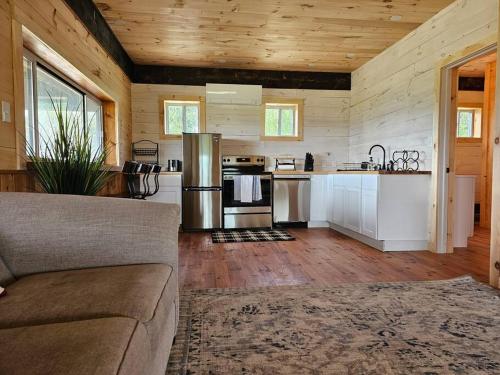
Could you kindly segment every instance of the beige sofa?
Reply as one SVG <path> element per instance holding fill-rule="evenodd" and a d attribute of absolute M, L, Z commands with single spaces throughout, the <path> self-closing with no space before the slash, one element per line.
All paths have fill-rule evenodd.
<path fill-rule="evenodd" d="M 7 294 L 0 298 L 0 374 L 51 374 L 124 374 L 165 374 L 170 349 L 176 330 L 178 318 L 178 242 L 179 206 L 126 199 L 19 193 L 0 193 L 0 285 L 6 287 Z"/>

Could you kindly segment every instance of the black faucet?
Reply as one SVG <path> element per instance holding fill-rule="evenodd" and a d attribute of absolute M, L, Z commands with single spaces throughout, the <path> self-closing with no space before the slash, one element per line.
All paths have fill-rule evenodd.
<path fill-rule="evenodd" d="M 375 144 L 370 148 L 368 156 L 369 155 L 371 158 L 372 151 L 374 148 L 379 147 L 382 149 L 383 153 L 383 159 L 382 170 L 386 170 L 386 152 L 385 148 L 381 145 L 379 144 Z"/>

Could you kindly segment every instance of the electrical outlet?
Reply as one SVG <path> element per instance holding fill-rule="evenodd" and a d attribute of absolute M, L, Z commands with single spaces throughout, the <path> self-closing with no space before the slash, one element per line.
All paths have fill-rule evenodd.
<path fill-rule="evenodd" d="M 10 103 L 6 101 L 2 101 L 1 103 L 2 121 L 2 122 L 9 123 L 11 122 L 11 108 Z"/>

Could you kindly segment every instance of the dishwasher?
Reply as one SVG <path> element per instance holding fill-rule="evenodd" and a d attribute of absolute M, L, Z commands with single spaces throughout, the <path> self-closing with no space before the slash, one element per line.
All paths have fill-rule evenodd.
<path fill-rule="evenodd" d="M 310 220 L 310 207 L 311 181 L 309 175 L 273 175 L 273 222 L 275 226 L 286 225 L 302 225 L 307 226 L 307 222 Z"/>

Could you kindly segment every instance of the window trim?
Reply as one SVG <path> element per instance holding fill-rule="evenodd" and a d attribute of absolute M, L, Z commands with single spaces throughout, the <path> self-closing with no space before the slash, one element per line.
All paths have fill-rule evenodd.
<path fill-rule="evenodd" d="M 263 96 L 262 101 L 261 107 L 260 126 L 260 140 L 265 141 L 303 141 L 304 139 L 303 131 L 304 125 L 304 99 L 296 98 L 275 97 L 269 96 Z M 297 129 L 297 136 L 267 136 L 265 133 L 265 121 L 266 111 L 267 105 L 271 105 L 273 104 L 292 105 L 297 107 L 297 112 L 295 116 Z"/>
<path fill-rule="evenodd" d="M 105 102 L 83 88 L 68 77 L 63 73 L 53 67 L 48 63 L 32 52 L 28 48 L 23 48 L 23 60 L 26 59 L 31 62 L 32 73 L 33 111 L 33 120 L 35 144 L 34 148 L 37 155 L 40 155 L 40 143 L 38 117 L 38 102 L 37 98 L 38 89 L 37 85 L 38 75 L 37 69 L 38 67 L 58 81 L 74 90 L 83 96 L 82 107 L 84 124 L 87 126 L 87 97 L 100 104 L 101 110 L 101 116 L 102 132 L 101 137 L 104 145 L 106 141 L 105 126 Z M 24 124 L 24 132 L 26 129 L 26 124 Z"/>
<path fill-rule="evenodd" d="M 165 131 L 166 120 L 165 115 L 165 102 L 168 101 L 173 102 L 177 101 L 182 102 L 199 102 L 199 133 L 204 133 L 206 130 L 206 104 L 204 96 L 193 96 L 179 95 L 173 94 L 171 95 L 164 95 L 160 96 L 159 101 L 159 129 L 160 139 L 169 140 L 177 140 L 182 139 L 182 134 L 166 134 Z"/>
<path fill-rule="evenodd" d="M 457 134 L 455 135 L 457 143 L 481 143 L 483 138 L 483 127 L 484 121 L 483 117 L 484 111 L 483 105 L 479 103 L 460 103 L 457 106 Z M 480 110 L 481 112 L 481 120 L 480 127 L 481 127 L 480 131 L 481 137 L 458 137 L 458 112 L 461 110 L 475 110 L 473 111 Z M 477 127 L 476 121 L 475 114 L 473 120 L 473 125 L 472 134 L 474 134 L 476 125 Z"/>

